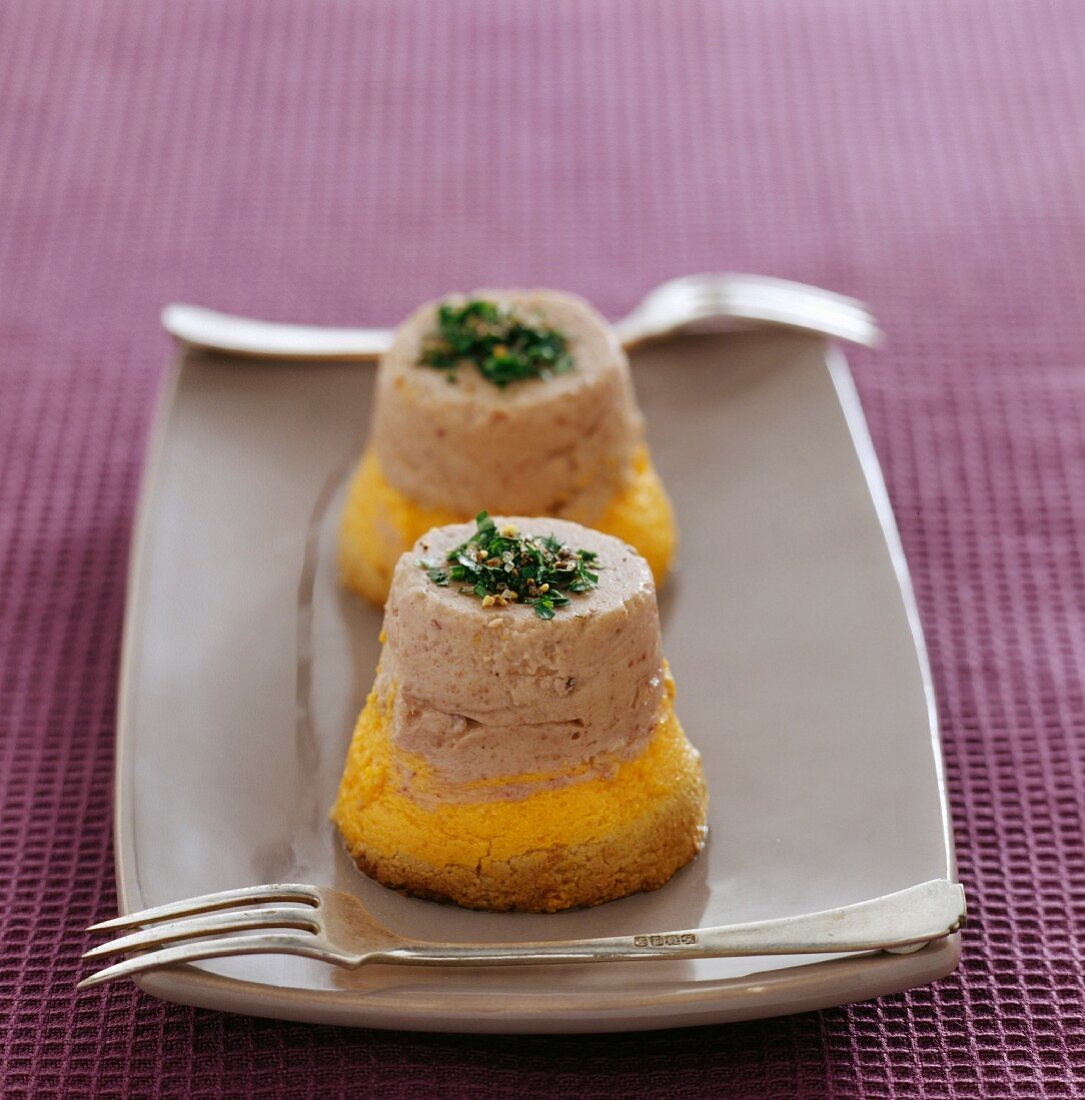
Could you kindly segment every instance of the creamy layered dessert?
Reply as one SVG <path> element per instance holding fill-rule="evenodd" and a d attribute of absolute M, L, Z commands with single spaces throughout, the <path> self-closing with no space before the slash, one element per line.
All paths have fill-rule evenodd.
<path fill-rule="evenodd" d="M 340 561 L 344 582 L 375 603 L 384 603 L 396 561 L 431 527 L 467 520 L 479 511 L 554 516 L 592 526 L 631 543 L 648 561 L 659 583 L 670 565 L 676 539 L 672 509 L 648 453 L 625 354 L 606 321 L 579 297 L 552 291 L 482 291 L 421 306 L 398 330 L 392 346 L 378 367 L 370 440 L 351 482 L 341 530 Z"/>
<path fill-rule="evenodd" d="M 432 529 L 398 560 L 385 613 L 382 656 L 375 684 L 356 727 L 333 816 L 358 867 L 378 881 L 406 893 L 488 910 L 552 911 L 603 902 L 660 886 L 696 855 L 704 843 L 707 795 L 699 756 L 686 739 L 674 710 L 674 686 L 663 658 L 653 576 L 645 559 L 623 541 L 566 521 L 532 518 L 491 519 L 483 513 L 474 523 Z"/>

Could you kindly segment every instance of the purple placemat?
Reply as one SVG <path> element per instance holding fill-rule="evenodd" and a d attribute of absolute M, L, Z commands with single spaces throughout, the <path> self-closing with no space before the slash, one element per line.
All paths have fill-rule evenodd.
<path fill-rule="evenodd" d="M 1085 7 L 1071 2 L 683 2 L 248 0 L 7 0 L 0 8 L 0 730 L 0 1095 L 433 1094 L 445 1095 L 1070 1096 L 1085 1090 L 1083 769 L 1085 626 Z M 653 1034 L 568 1038 L 454 1037 L 340 1030 L 236 1018 L 157 1003 L 125 984 L 75 996 L 85 925 L 115 910 L 110 838 L 114 703 L 128 538 L 153 396 L 171 349 L 155 323 L 160 306 L 177 298 L 285 320 L 393 323 L 418 301 L 456 286 L 533 283 L 579 290 L 614 315 L 668 275 L 714 269 L 775 273 L 866 297 L 890 333 L 886 351 L 852 358 L 911 564 L 936 676 L 961 865 L 973 915 L 960 971 L 932 987 L 862 1005 L 760 1023 Z"/>

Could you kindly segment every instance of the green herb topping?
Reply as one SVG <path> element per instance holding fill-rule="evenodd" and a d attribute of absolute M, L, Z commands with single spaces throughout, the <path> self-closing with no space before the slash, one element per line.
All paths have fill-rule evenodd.
<path fill-rule="evenodd" d="M 444 304 L 438 310 L 438 332 L 425 340 L 419 364 L 445 371 L 448 381 L 456 382 L 458 369 L 465 364 L 473 364 L 484 378 L 500 388 L 505 388 L 510 382 L 535 378 L 545 379 L 574 369 L 567 338 L 560 332 L 530 319 L 512 308 L 488 300 L 472 300 L 460 306 Z"/>
<path fill-rule="evenodd" d="M 459 592 L 481 598 L 484 607 L 502 607 L 514 602 L 532 605 L 538 618 L 553 619 L 556 609 L 571 603 L 566 593 L 582 593 L 596 587 L 599 575 L 591 570 L 598 554 L 585 550 L 572 550 L 552 535 L 543 537 L 521 534 L 513 524 L 498 526 L 484 510 L 476 518 L 476 531 L 467 541 L 448 552 L 446 568 L 427 560 L 419 563 L 431 581 L 443 587 L 453 582 L 460 582 Z"/>

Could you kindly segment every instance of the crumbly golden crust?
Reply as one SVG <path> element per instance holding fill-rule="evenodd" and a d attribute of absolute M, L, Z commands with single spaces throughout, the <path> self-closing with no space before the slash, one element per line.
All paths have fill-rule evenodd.
<path fill-rule="evenodd" d="M 454 903 L 463 907 L 493 911 L 553 912 L 570 908 L 592 906 L 640 892 L 655 891 L 698 854 L 703 844 L 706 794 L 703 783 L 698 788 L 676 791 L 672 800 L 659 806 L 651 818 L 625 831 L 596 841 L 569 846 L 561 844 L 473 867 L 452 864 L 436 867 L 400 856 L 372 854 L 361 845 L 349 851 L 359 869 L 383 885 L 409 896 Z"/>

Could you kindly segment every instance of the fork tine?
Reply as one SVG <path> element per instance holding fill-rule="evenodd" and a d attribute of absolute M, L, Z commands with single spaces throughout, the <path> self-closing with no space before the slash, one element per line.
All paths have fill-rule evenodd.
<path fill-rule="evenodd" d="M 212 958 L 254 954 L 294 954 L 343 965 L 354 965 L 346 956 L 335 953 L 320 939 L 307 933 L 261 933 L 250 935 L 231 935 L 179 945 L 140 955 L 97 971 L 77 984 L 77 989 L 82 990 L 120 978 L 129 977 L 151 969 Z"/>
<path fill-rule="evenodd" d="M 233 909 L 204 916 L 196 916 L 167 923 L 158 923 L 135 933 L 106 942 L 85 952 L 83 959 L 94 959 L 124 952 L 144 949 L 179 940 L 185 940 L 222 933 L 273 927 L 295 928 L 316 933 L 320 928 L 312 908 L 301 909 L 296 907 L 267 907 L 256 909 Z"/>
<path fill-rule="evenodd" d="M 309 904 L 314 906 L 319 904 L 319 896 L 312 886 L 301 884 L 268 884 L 205 895 L 174 902 L 124 915 L 91 925 L 86 931 L 93 932 L 129 928 L 232 907 L 239 904 L 283 901 Z"/>

